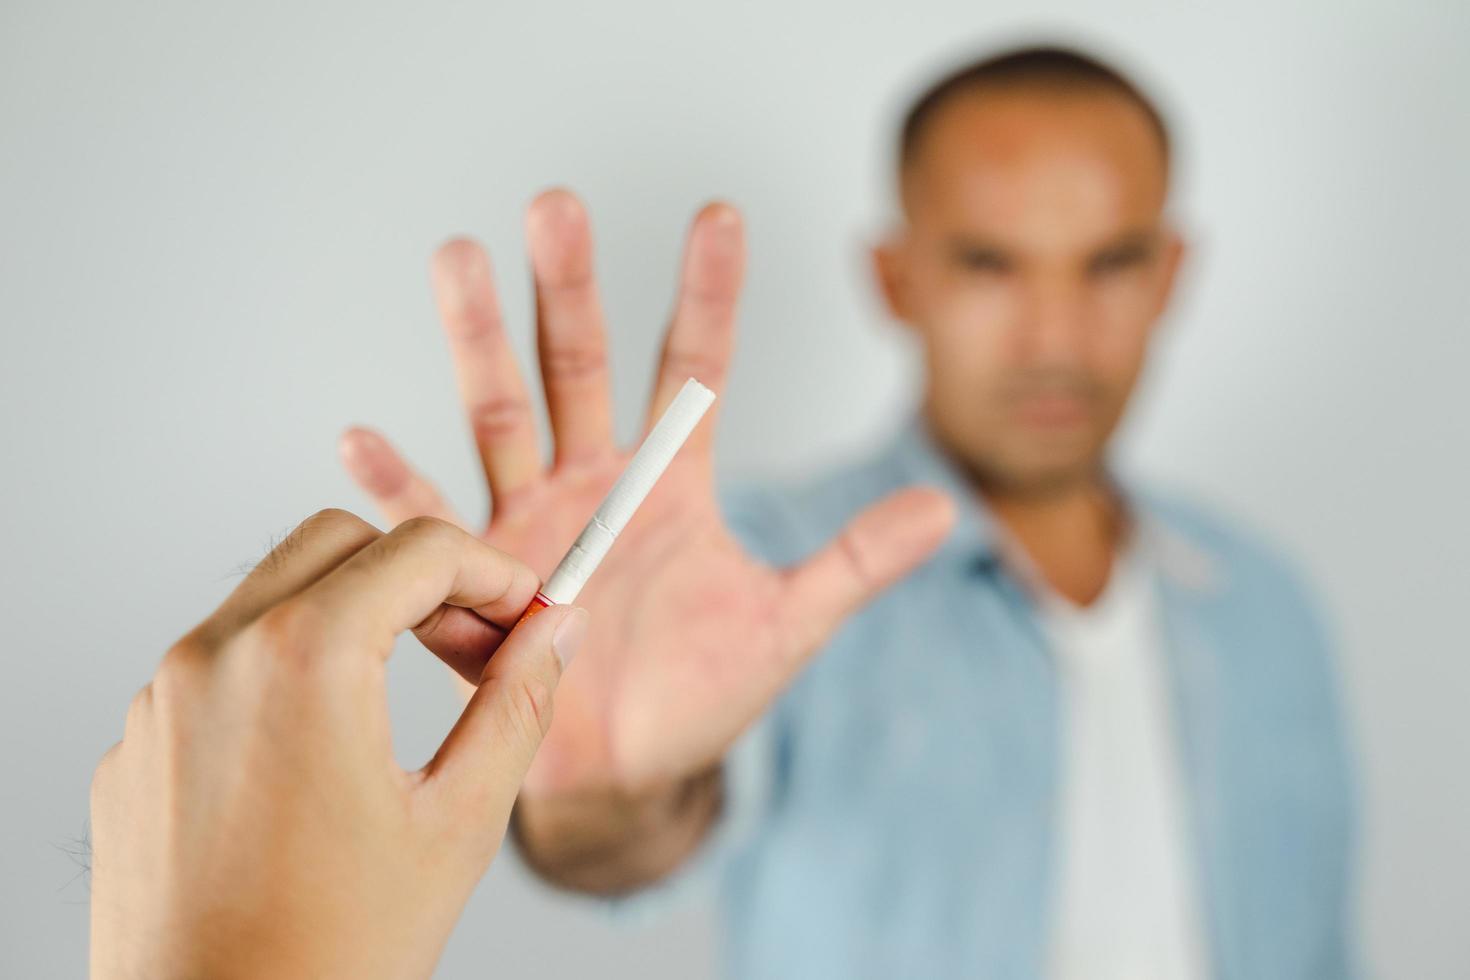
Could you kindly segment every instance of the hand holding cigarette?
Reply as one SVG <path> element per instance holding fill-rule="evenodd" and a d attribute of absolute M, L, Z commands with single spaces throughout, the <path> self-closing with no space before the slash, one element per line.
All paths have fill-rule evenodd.
<path fill-rule="evenodd" d="M 763 711 L 842 619 L 920 562 L 941 540 L 951 521 L 951 504 L 935 490 L 903 490 L 863 511 L 827 546 L 797 566 L 778 570 L 751 558 L 726 527 L 715 496 L 712 445 L 718 402 L 700 421 L 578 596 L 599 627 L 558 693 L 557 717 L 526 780 L 516 818 L 530 861 L 549 876 L 577 887 L 611 891 L 665 871 L 695 844 L 717 803 L 718 765 L 729 745 Z M 582 205 L 559 189 L 541 195 L 531 206 L 527 228 L 535 283 L 539 361 L 554 444 L 554 458 L 543 460 L 528 392 L 510 350 L 486 254 L 471 241 L 453 240 L 433 258 L 433 284 L 492 503 L 485 539 L 548 576 L 627 466 L 631 454 L 614 443 L 605 329 L 593 273 L 590 229 Z M 745 250 L 741 218 L 729 205 L 713 204 L 699 212 L 688 235 L 678 291 L 647 416 L 645 434 L 692 377 L 716 393 L 722 391 L 731 355 Z M 376 433 L 353 429 L 342 441 L 345 464 L 392 522 L 425 514 L 456 520 L 441 496 Z M 468 627 L 441 638 L 440 654 L 466 677 L 476 677 L 494 629 Z"/>
<path fill-rule="evenodd" d="M 306 521 L 250 573 L 217 611 L 173 646 L 128 711 L 123 740 L 106 754 L 92 781 L 92 977 L 386 978 L 427 977 L 473 887 L 499 848 L 519 784 L 550 720 L 552 692 L 585 627 L 586 612 L 561 606 L 516 629 L 495 649 L 474 696 L 429 764 L 407 773 L 393 761 L 384 688 L 385 663 L 398 633 L 412 628 L 429 646 L 472 619 L 509 628 L 536 591 L 538 579 L 528 567 L 456 528 L 428 518 L 404 523 L 387 535 L 343 511 L 325 511 Z"/>

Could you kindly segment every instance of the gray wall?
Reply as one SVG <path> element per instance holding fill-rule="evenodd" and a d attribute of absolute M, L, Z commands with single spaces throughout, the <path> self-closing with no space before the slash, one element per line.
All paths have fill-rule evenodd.
<path fill-rule="evenodd" d="M 427 292 L 427 253 L 452 231 L 482 236 L 496 257 L 522 351 L 530 352 L 520 210 L 539 187 L 565 181 L 590 201 L 615 339 L 619 418 L 631 428 L 646 392 L 685 221 L 705 197 L 728 196 L 747 211 L 752 255 L 740 353 L 723 421 L 723 465 L 746 472 L 810 464 L 866 445 L 912 398 L 910 353 L 877 311 L 860 256 L 886 209 L 883 169 L 895 111 L 913 84 L 975 44 L 1051 28 L 1121 54 L 1163 89 L 1186 131 L 1179 207 L 1196 245 L 1185 291 L 1123 445 L 1130 463 L 1263 526 L 1306 565 L 1335 615 L 1367 773 L 1366 943 L 1384 975 L 1438 978 L 1470 972 L 1470 770 L 1465 761 L 1467 490 L 1463 380 L 1470 353 L 1467 312 L 1470 26 L 1463 4 L 1177 5 L 1002 2 L 651 4 L 286 4 L 100 3 L 6 0 L 0 8 L 0 594 L 5 642 L 0 700 L 0 974 L 31 977 L 80 975 L 85 961 L 87 890 L 63 851 L 84 830 L 89 773 L 164 647 L 216 603 L 275 534 L 329 503 L 369 512 L 336 463 L 334 438 L 350 422 L 378 423 L 470 513 L 481 495 Z M 595 915 L 537 890 L 504 858 L 477 894 L 443 961 L 443 976 L 686 976 L 706 973 L 715 933 L 698 905 L 621 935 Z M 392 665 L 396 735 L 405 762 L 423 760 L 455 710 L 438 664 L 406 645 Z"/>

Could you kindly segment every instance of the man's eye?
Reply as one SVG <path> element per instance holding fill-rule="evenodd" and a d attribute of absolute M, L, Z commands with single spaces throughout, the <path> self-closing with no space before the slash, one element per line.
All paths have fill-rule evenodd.
<path fill-rule="evenodd" d="M 1089 263 L 1089 272 L 1095 276 L 1103 276 L 1121 272 L 1143 265 L 1147 258 L 1147 252 L 1139 247 L 1100 254 Z"/>
<path fill-rule="evenodd" d="M 1004 256 L 995 252 L 983 250 L 962 250 L 957 255 L 958 261 L 961 267 L 968 271 L 990 273 L 1003 273 L 1009 271 L 1011 265 Z"/>

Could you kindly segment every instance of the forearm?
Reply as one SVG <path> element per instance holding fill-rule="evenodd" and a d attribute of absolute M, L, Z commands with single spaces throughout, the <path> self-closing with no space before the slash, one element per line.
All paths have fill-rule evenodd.
<path fill-rule="evenodd" d="M 517 800 L 511 823 L 512 836 L 528 866 L 555 886 L 600 895 L 614 895 L 632 891 L 666 877 L 693 854 L 719 815 L 723 801 L 723 779 L 720 765 L 671 786 L 644 794 L 600 793 L 566 797 Z"/>

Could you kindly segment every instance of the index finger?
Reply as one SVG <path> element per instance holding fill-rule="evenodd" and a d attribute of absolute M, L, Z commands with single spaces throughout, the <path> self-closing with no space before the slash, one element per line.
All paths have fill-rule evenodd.
<path fill-rule="evenodd" d="M 439 249 L 432 262 L 432 281 L 441 317 L 449 342 L 459 389 L 470 422 L 490 492 L 492 510 L 499 507 L 502 500 L 538 478 L 543 468 L 531 402 L 506 334 L 488 257 L 480 246 L 467 239 L 453 239 Z"/>
<path fill-rule="evenodd" d="M 422 623 L 444 605 L 464 607 L 508 631 L 533 598 L 541 582 L 529 566 L 445 521 L 425 517 L 408 520 L 363 549 L 293 599 L 315 627 L 350 646 L 365 645 L 386 658 L 397 635 Z"/>

